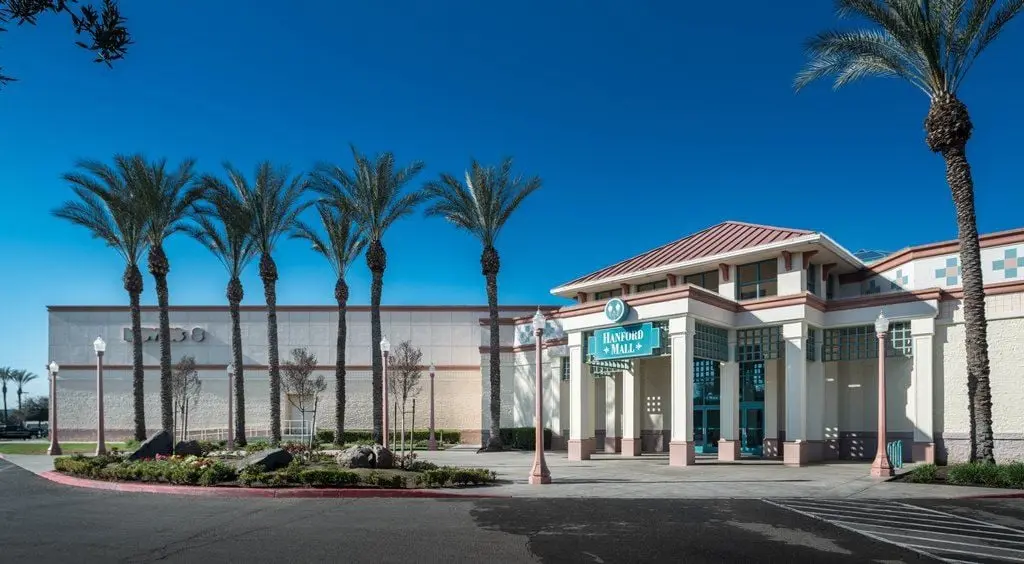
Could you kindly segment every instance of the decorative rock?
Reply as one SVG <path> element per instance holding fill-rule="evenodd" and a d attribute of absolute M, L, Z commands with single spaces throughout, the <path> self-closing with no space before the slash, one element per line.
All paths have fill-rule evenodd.
<path fill-rule="evenodd" d="M 196 456 L 202 456 L 202 450 L 198 441 L 192 440 L 188 441 L 181 441 L 176 444 L 174 448 L 174 455 L 187 456 L 191 455 Z"/>
<path fill-rule="evenodd" d="M 348 448 L 340 453 L 336 457 L 336 461 L 339 466 L 350 468 L 365 468 L 388 469 L 392 468 L 393 464 L 393 456 L 391 452 L 381 445 L 361 445 Z"/>
<path fill-rule="evenodd" d="M 161 430 L 149 438 L 139 446 L 139 448 L 129 456 L 129 460 L 154 459 L 158 454 L 168 456 L 172 454 L 173 443 L 173 439 L 170 433 L 165 430 Z"/>
<path fill-rule="evenodd" d="M 271 471 L 286 467 L 292 461 L 293 457 L 288 451 L 280 448 L 270 448 L 252 454 L 241 460 L 237 466 L 239 470 L 252 466 L 261 465 L 264 471 Z"/>

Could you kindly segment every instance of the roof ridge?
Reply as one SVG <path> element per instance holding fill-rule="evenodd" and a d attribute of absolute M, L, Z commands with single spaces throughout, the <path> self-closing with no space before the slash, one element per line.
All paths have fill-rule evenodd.
<path fill-rule="evenodd" d="M 716 225 L 727 224 L 725 223 L 731 224 L 748 226 L 783 231 L 800 232 L 798 233 L 809 234 L 816 233 L 816 231 L 799 228 L 780 227 L 772 225 L 753 223 L 736 220 L 726 220 Z"/>

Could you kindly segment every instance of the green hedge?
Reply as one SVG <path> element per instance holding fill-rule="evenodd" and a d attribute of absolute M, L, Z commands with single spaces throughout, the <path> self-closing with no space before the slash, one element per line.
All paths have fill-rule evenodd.
<path fill-rule="evenodd" d="M 913 469 L 907 476 L 907 480 L 914 483 L 932 483 L 936 480 L 938 472 L 938 467 L 934 464 L 924 464 Z"/>
<path fill-rule="evenodd" d="M 121 458 L 108 456 L 88 457 L 76 455 L 69 457 L 59 457 L 54 460 L 54 466 L 57 471 L 85 478 L 108 480 L 152 482 L 159 482 L 184 485 L 212 485 L 223 482 L 233 481 L 237 475 L 233 468 L 221 462 L 197 457 L 187 457 L 180 460 L 173 459 L 129 461 Z"/>
<path fill-rule="evenodd" d="M 459 468 L 446 466 L 432 470 L 428 470 L 422 473 L 420 479 L 421 484 L 427 487 L 462 486 L 488 484 L 496 482 L 496 472 L 481 468 Z"/>
<path fill-rule="evenodd" d="M 1024 489 L 1024 463 L 1016 462 L 1008 464 L 967 463 L 950 465 L 947 472 L 946 480 L 948 484 Z"/>
<path fill-rule="evenodd" d="M 349 444 L 372 443 L 372 431 L 368 430 L 345 430 L 345 444 Z M 460 432 L 456 430 L 440 429 L 435 431 L 435 438 L 439 443 L 446 444 L 459 444 L 461 437 Z M 318 442 L 326 444 L 337 444 L 335 441 L 335 431 L 327 429 L 322 429 L 317 431 L 316 438 Z M 429 430 L 421 429 L 417 429 L 414 434 L 406 430 L 406 441 L 412 435 L 414 441 L 429 441 Z"/>
<path fill-rule="evenodd" d="M 500 429 L 502 442 L 505 447 L 514 449 L 533 450 L 535 447 L 535 427 L 519 427 L 517 428 L 504 428 Z M 552 434 L 550 429 L 544 429 L 544 449 L 551 449 Z"/>

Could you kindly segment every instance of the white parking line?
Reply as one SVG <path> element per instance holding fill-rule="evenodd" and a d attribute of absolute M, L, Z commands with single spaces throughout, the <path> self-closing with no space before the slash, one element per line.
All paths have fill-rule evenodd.
<path fill-rule="evenodd" d="M 936 510 L 893 501 L 881 500 L 874 502 L 855 500 L 762 499 L 768 504 L 832 524 L 838 527 L 884 542 L 898 546 L 947 562 L 978 562 L 970 557 L 1011 562 L 1024 562 L 1024 531 Z"/>

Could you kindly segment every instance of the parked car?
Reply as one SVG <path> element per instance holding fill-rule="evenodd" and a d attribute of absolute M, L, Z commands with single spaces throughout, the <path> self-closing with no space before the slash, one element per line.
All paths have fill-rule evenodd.
<path fill-rule="evenodd" d="M 32 437 L 32 433 L 26 428 L 20 425 L 4 425 L 0 430 L 0 439 L 20 439 L 27 440 Z"/>
<path fill-rule="evenodd" d="M 48 437 L 48 430 L 46 427 L 38 426 L 30 427 L 28 429 L 32 438 L 44 438 Z"/>

